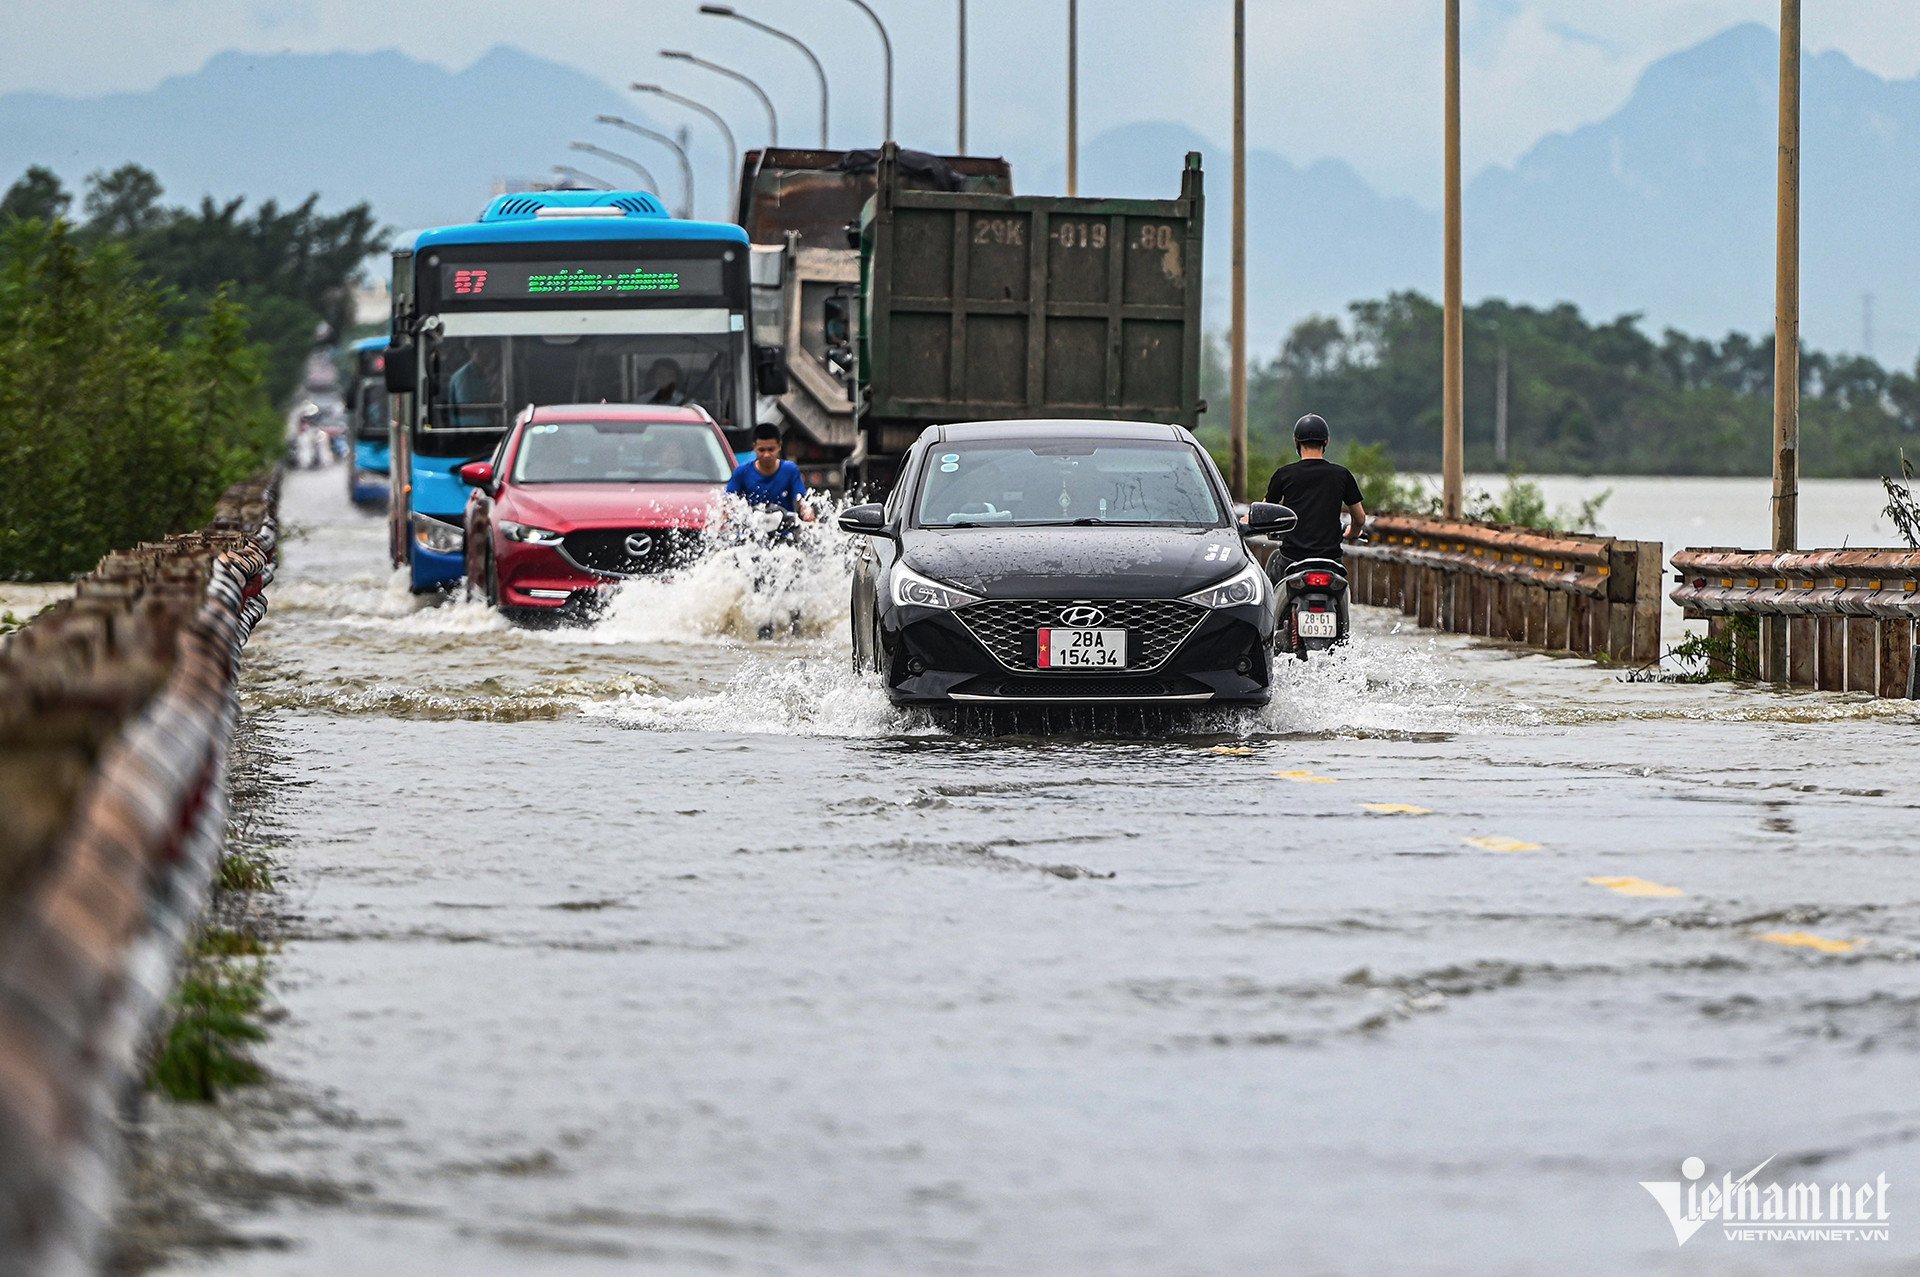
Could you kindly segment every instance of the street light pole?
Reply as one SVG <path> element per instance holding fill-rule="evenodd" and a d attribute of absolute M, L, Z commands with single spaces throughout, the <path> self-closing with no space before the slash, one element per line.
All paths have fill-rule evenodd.
<path fill-rule="evenodd" d="M 732 131 L 723 118 L 711 109 L 700 103 L 667 90 L 660 86 L 635 82 L 629 86 L 632 91 L 654 94 L 699 112 L 719 127 L 726 140 L 729 156 L 729 190 L 739 170 L 739 152 Z"/>
<path fill-rule="evenodd" d="M 553 172 L 586 184 L 596 189 L 609 191 L 615 189 L 612 183 L 579 169 L 565 165 L 556 164 L 551 167 Z"/>
<path fill-rule="evenodd" d="M 1068 93 L 1067 116 L 1067 175 L 1066 194 L 1071 197 L 1077 195 L 1078 149 L 1077 142 L 1077 0 L 1068 0 L 1068 72 L 1067 77 Z M 1244 15 L 1241 0 L 1236 0 L 1236 31 L 1243 26 Z"/>
<path fill-rule="evenodd" d="M 1245 0 L 1235 0 L 1233 44 L 1233 112 L 1232 133 L 1233 167 L 1231 253 L 1230 376 L 1230 490 L 1235 501 L 1246 501 L 1248 481 L 1247 431 L 1246 266 L 1245 173 Z"/>
<path fill-rule="evenodd" d="M 964 156 L 967 152 L 967 11 L 966 0 L 958 0 L 957 133 L 957 154 Z"/>
<path fill-rule="evenodd" d="M 636 173 L 645 184 L 648 191 L 656 196 L 660 194 L 658 183 L 649 170 L 639 162 L 623 155 L 597 146 L 590 143 L 576 141 L 569 143 L 570 149 L 596 155 L 627 168 Z"/>
<path fill-rule="evenodd" d="M 800 51 L 812 65 L 820 85 L 820 149 L 828 149 L 828 82 L 823 66 L 809 47 L 791 34 L 739 13 L 730 6 L 718 4 L 702 4 L 699 11 L 703 14 L 726 17 L 785 41 Z"/>
<path fill-rule="evenodd" d="M 1445 0 L 1445 185 L 1443 367 L 1443 509 L 1446 518 L 1457 519 L 1462 515 L 1464 491 L 1463 452 L 1464 400 L 1461 171 L 1460 139 L 1459 34 L 1460 0 Z"/>
<path fill-rule="evenodd" d="M 871 7 L 863 0 L 849 0 L 869 17 L 879 34 L 883 44 L 884 64 L 884 141 L 893 141 L 893 58 L 890 39 L 883 23 Z"/>
<path fill-rule="evenodd" d="M 734 80 L 748 87 L 758 98 L 767 114 L 769 122 L 769 146 L 778 146 L 778 121 L 774 106 L 769 97 L 757 83 L 743 74 L 683 51 L 661 49 L 660 57 L 687 62 Z"/>
<path fill-rule="evenodd" d="M 684 219 L 691 219 L 694 195 L 694 177 L 690 160 L 685 149 L 678 141 L 667 135 L 630 122 L 620 117 L 604 114 L 595 116 L 596 121 L 625 129 L 638 135 L 658 142 L 671 149 L 677 159 L 683 179 L 683 203 L 678 216 Z"/>
<path fill-rule="evenodd" d="M 1799 366 L 1800 96 L 1800 0 L 1781 0 L 1778 125 L 1776 302 L 1774 413 L 1773 549 L 1797 550 L 1798 530 Z"/>

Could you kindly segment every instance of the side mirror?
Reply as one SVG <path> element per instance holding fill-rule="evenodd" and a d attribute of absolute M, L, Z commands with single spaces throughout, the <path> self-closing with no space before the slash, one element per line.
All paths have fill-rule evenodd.
<path fill-rule="evenodd" d="M 769 346 L 754 346 L 753 359 L 756 387 L 759 394 L 769 396 L 785 395 L 789 389 L 789 378 L 781 349 Z"/>
<path fill-rule="evenodd" d="M 457 471 L 458 476 L 463 483 L 471 487 L 491 488 L 494 476 L 493 467 L 491 461 L 475 461 L 460 466 Z"/>
<path fill-rule="evenodd" d="M 1297 525 L 1297 515 L 1287 506 L 1266 502 L 1254 502 L 1249 505 L 1247 514 L 1241 524 L 1242 536 L 1267 536 L 1283 534 L 1292 530 Z"/>
<path fill-rule="evenodd" d="M 884 507 L 876 502 L 850 507 L 840 514 L 837 521 L 838 527 L 844 532 L 862 535 L 883 535 L 886 531 Z"/>
<path fill-rule="evenodd" d="M 385 353 L 383 371 L 386 387 L 389 393 L 412 393 L 415 388 L 412 380 L 414 372 L 414 347 L 410 344 L 401 344 L 389 348 Z"/>

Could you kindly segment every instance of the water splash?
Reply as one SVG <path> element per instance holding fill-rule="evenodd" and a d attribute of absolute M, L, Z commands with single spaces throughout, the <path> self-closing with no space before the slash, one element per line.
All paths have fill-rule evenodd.
<path fill-rule="evenodd" d="M 1277 733 L 1352 734 L 1447 733 L 1508 730 L 1538 726 L 1545 720 L 1538 708 L 1462 678 L 1458 671 L 1450 670 L 1438 642 L 1409 635 L 1356 633 L 1348 644 L 1299 661 L 1284 656 L 1276 660 L 1270 705 L 1256 715 L 1249 715 L 1253 731 Z"/>
<path fill-rule="evenodd" d="M 877 677 L 854 671 L 847 650 L 817 643 L 806 656 L 779 661 L 752 654 L 722 689 L 716 693 L 676 698 L 644 692 L 626 693 L 611 701 L 584 702 L 579 708 L 586 716 L 607 719 L 623 727 L 654 731 L 697 731 L 842 737 L 859 737 L 933 733 L 936 729 L 927 714 L 893 707 Z"/>

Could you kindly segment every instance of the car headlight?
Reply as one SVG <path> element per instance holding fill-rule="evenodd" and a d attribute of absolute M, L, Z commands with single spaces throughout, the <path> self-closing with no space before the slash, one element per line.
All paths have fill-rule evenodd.
<path fill-rule="evenodd" d="M 415 539 L 421 547 L 433 553 L 450 554 L 462 552 L 464 544 L 464 533 L 460 527 L 430 517 L 415 515 L 412 522 Z"/>
<path fill-rule="evenodd" d="M 543 545 L 558 545 L 564 540 L 564 534 L 553 531 L 504 519 L 497 522 L 500 531 L 507 539 L 518 542 Z"/>
<path fill-rule="evenodd" d="M 1250 563 L 1240 572 L 1220 583 L 1184 597 L 1186 601 L 1208 608 L 1222 608 L 1257 604 L 1264 599 L 1267 582 L 1264 572 L 1259 563 Z"/>
<path fill-rule="evenodd" d="M 918 574 L 902 563 L 896 562 L 892 570 L 891 583 L 891 596 L 895 606 L 916 606 L 945 609 L 957 608 L 978 601 L 978 597 Z"/>

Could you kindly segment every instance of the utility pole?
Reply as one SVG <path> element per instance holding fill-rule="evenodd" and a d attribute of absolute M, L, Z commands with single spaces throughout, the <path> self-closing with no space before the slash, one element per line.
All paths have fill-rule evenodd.
<path fill-rule="evenodd" d="M 1443 507 L 1445 518 L 1460 519 L 1463 505 L 1463 448 L 1464 382 L 1461 249 L 1462 239 L 1459 68 L 1459 0 L 1445 0 L 1445 176 L 1443 418 Z"/>
<path fill-rule="evenodd" d="M 957 155 L 967 155 L 967 0 L 958 0 L 957 129 Z"/>
<path fill-rule="evenodd" d="M 1248 495 L 1246 306 L 1245 127 L 1245 0 L 1235 0 L 1233 48 L 1233 114 L 1232 133 L 1233 167 L 1231 253 L 1230 378 L 1230 488 L 1234 501 L 1245 501 Z"/>
<path fill-rule="evenodd" d="M 1077 60 L 1077 0 L 1068 0 L 1067 151 L 1066 194 L 1070 197 L 1077 195 L 1078 150 L 1077 141 Z"/>
<path fill-rule="evenodd" d="M 1800 61 L 1800 0 L 1781 0 L 1778 109 L 1777 228 L 1774 399 L 1774 462 L 1772 504 L 1772 542 L 1776 552 L 1798 549 L 1799 383 Z M 1762 638 L 1762 679 L 1784 682 L 1787 672 L 1788 625 L 1786 618 L 1768 617 Z"/>

